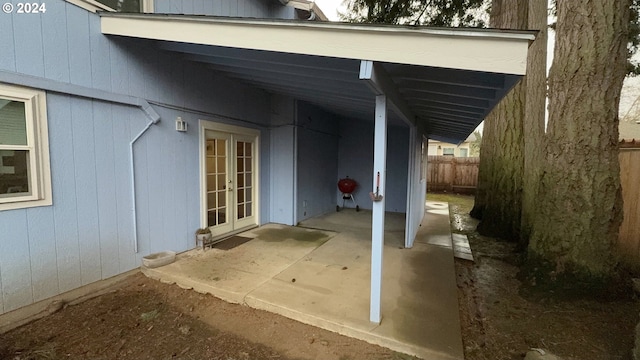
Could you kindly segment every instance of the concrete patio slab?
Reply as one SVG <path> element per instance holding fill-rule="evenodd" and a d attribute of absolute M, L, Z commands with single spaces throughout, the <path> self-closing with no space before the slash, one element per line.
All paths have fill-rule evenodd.
<path fill-rule="evenodd" d="M 260 237 L 227 251 L 215 249 L 205 250 L 195 249 L 179 255 L 177 260 L 173 263 L 162 267 L 150 269 L 143 267 L 142 272 L 148 277 L 168 283 L 175 283 L 184 288 L 193 289 L 199 292 L 212 294 L 226 301 L 234 303 L 243 303 L 245 297 L 248 293 L 284 270 L 335 235 L 335 232 L 296 228 L 275 224 L 271 224 L 243 233 L 242 236 L 254 238 Z"/>
<path fill-rule="evenodd" d="M 289 227 L 271 224 L 240 235 L 255 239 L 228 251 L 189 252 L 173 264 L 157 269 L 144 269 L 146 275 L 168 282 L 176 282 L 181 286 L 212 294 L 223 299 L 276 313 L 306 323 L 426 359 L 463 359 L 455 271 L 447 204 L 428 204 L 428 211 L 419 231 L 414 247 L 410 249 L 403 248 L 404 214 L 387 214 L 386 221 L 383 273 L 382 324 L 369 323 L 370 264 L 371 252 L 370 234 L 371 212 L 347 210 L 325 215 L 305 221 L 300 225 L 315 228 Z"/>

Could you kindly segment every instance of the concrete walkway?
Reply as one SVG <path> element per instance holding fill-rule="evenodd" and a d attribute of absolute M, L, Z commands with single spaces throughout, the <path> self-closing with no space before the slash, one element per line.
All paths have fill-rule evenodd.
<path fill-rule="evenodd" d="M 270 224 L 240 235 L 254 238 L 248 242 L 228 251 L 216 250 L 194 250 L 181 255 L 175 263 L 157 269 L 142 269 L 147 276 L 210 294 L 225 300 L 276 313 L 306 323 L 426 359 L 463 359 L 455 273 L 447 204 L 428 203 L 428 209 L 413 249 L 403 249 L 404 216 L 400 214 L 387 214 L 384 255 L 382 311 L 383 318 L 381 325 L 369 323 L 370 259 L 371 213 L 366 211 L 357 212 L 349 210 L 328 214 L 305 221 L 300 228 Z"/>

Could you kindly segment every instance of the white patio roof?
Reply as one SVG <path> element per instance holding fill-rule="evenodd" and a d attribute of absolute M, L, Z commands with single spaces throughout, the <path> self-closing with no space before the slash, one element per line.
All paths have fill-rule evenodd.
<path fill-rule="evenodd" d="M 256 87 L 304 100 L 344 117 L 373 120 L 376 94 L 386 93 L 393 111 L 389 120 L 417 124 L 432 138 L 455 143 L 463 141 L 525 72 L 528 46 L 535 37 L 534 32 L 475 29 L 458 29 L 309 22 L 301 21 L 248 19 L 177 15 L 104 13 L 101 18 L 102 34 L 154 40 L 159 48 L 181 54 L 189 60 L 208 64 L 212 69 Z"/>

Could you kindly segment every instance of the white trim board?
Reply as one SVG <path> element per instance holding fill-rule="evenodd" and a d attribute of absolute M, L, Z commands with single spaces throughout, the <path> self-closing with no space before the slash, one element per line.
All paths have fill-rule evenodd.
<path fill-rule="evenodd" d="M 234 19 L 211 17 L 137 15 L 128 14 L 101 14 L 101 28 L 103 34 L 167 41 L 320 56 L 385 62 L 521 75 L 526 74 L 526 62 L 529 43 L 536 38 L 533 32 L 520 32 L 489 30 L 465 30 L 394 26 L 372 26 L 368 25 L 245 19 Z"/>

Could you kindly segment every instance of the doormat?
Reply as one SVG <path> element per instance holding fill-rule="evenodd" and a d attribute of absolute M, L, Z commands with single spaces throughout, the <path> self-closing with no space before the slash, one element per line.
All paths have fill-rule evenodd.
<path fill-rule="evenodd" d="M 213 247 L 222 250 L 229 250 L 234 248 L 249 241 L 250 240 L 252 240 L 252 238 L 245 237 L 239 236 L 233 236 L 231 237 L 226 239 L 213 245 Z"/>

